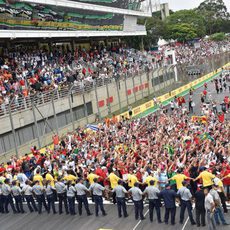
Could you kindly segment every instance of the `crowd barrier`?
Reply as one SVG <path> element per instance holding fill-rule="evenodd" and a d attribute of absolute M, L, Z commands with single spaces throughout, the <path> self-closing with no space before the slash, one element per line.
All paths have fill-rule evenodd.
<path fill-rule="evenodd" d="M 217 76 L 222 70 L 230 67 L 230 62 L 218 69 L 217 70 L 210 73 L 201 77 L 201 78 L 195 80 L 185 85 L 167 93 L 158 97 L 157 96 L 157 101 L 163 103 L 161 104 L 166 105 L 176 96 L 183 96 L 188 93 L 188 92 L 191 88 L 196 89 L 206 82 L 211 80 Z M 148 110 L 150 110 L 154 109 L 155 106 L 153 100 L 151 100 L 143 104 L 132 109 L 132 116 L 135 117 L 139 116 L 144 113 Z M 123 116 L 128 118 L 129 116 L 129 111 L 127 111 L 117 116 L 119 119 Z M 154 111 L 149 111 L 149 113 L 152 113 Z"/>

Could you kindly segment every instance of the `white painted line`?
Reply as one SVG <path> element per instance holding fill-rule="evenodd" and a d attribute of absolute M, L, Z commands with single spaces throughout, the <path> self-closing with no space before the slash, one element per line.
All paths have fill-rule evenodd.
<path fill-rule="evenodd" d="M 136 224 L 132 230 L 136 230 L 139 225 L 140 224 L 142 220 L 139 220 L 137 224 Z M 148 214 L 149 210 L 149 208 L 144 215 L 144 217 Z"/>
<path fill-rule="evenodd" d="M 184 230 L 188 222 L 189 218 L 189 216 L 188 216 L 185 223 L 184 224 L 182 228 L 182 230 Z M 192 213 L 194 209 L 194 207 L 195 205 L 193 203 Z"/>
<path fill-rule="evenodd" d="M 186 221 L 183 226 L 182 229 L 183 230 L 184 230 L 188 222 L 189 218 L 188 216 L 186 220 Z"/>

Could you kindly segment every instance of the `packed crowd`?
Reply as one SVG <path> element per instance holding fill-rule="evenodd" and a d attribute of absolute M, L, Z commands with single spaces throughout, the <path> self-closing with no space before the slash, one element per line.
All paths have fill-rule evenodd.
<path fill-rule="evenodd" d="M 70 85 L 76 85 L 79 89 L 88 88 L 92 88 L 97 82 L 100 86 L 104 80 L 119 79 L 128 76 L 134 76 L 142 72 L 146 72 L 158 67 L 172 63 L 171 57 L 165 56 L 165 51 L 173 48 L 176 52 L 176 59 L 177 63 L 194 64 L 197 60 L 204 59 L 215 54 L 219 54 L 230 50 L 228 43 L 218 42 L 220 43 L 201 40 L 198 48 L 193 45 L 183 44 L 172 44 L 164 46 L 157 52 L 143 52 L 118 46 L 106 47 L 102 45 L 95 46 L 88 50 L 82 47 L 78 47 L 73 52 L 68 48 L 53 47 L 51 50 L 43 49 L 35 49 L 23 47 L 19 47 L 14 50 L 3 49 L 3 53 L 0 59 L 0 105 L 2 111 L 5 111 L 13 97 L 15 101 L 15 109 L 20 109 L 20 102 L 24 99 L 37 93 L 49 92 L 52 90 L 57 90 L 64 89 L 68 90 Z"/>
<path fill-rule="evenodd" d="M 192 225 L 203 226 L 208 225 L 209 229 L 215 229 L 217 224 L 228 224 L 223 214 L 228 212 L 226 202 L 230 197 L 230 161 L 229 140 L 230 134 L 228 114 L 229 110 L 229 98 L 225 105 L 225 110 L 220 113 L 219 108 L 214 108 L 210 102 L 210 96 L 208 92 L 201 103 L 201 107 L 205 106 L 205 119 L 192 120 L 189 111 L 183 110 L 185 99 L 181 97 L 173 101 L 174 106 L 164 107 L 160 102 L 154 101 L 160 108 L 158 112 L 142 118 L 132 119 L 132 110 L 129 114 L 129 118 L 121 117 L 120 120 L 115 116 L 98 125 L 98 131 L 80 128 L 60 139 L 56 134 L 53 138 L 53 148 L 47 147 L 45 153 L 41 153 L 36 147 L 31 148 L 31 153 L 19 159 L 12 157 L 7 164 L 1 164 L 0 171 L 0 211 L 8 213 L 9 203 L 14 213 L 25 211 L 21 200 L 25 198 L 30 212 L 37 211 L 41 215 L 43 206 L 49 214 L 51 209 L 56 213 L 55 200 L 59 202 L 58 208 L 59 214 L 62 214 L 62 206 L 64 202 L 66 214 L 76 215 L 75 204 L 75 198 L 78 203 L 78 212 L 81 216 L 83 203 L 87 214 L 91 215 L 87 197 L 91 195 L 95 205 L 95 215 L 98 216 L 100 207 L 103 215 L 107 215 L 103 203 L 103 197 L 117 203 L 119 217 L 127 217 L 126 198 L 131 197 L 135 207 L 135 219 L 144 219 L 143 212 L 143 198 L 146 197 L 149 203 L 149 213 L 150 221 L 153 221 L 153 209 L 156 209 L 158 223 L 162 222 L 160 205 L 162 199 L 165 207 L 164 223 L 168 225 L 170 212 L 171 214 L 171 224 L 175 225 L 176 199 L 180 206 L 180 223 L 183 223 L 186 208 Z M 195 202 L 196 218 L 193 217 L 192 208 L 193 199 Z M 191 88 L 189 100 L 194 96 Z M 204 91 L 207 91 L 208 84 L 204 84 Z M 206 212 L 207 222 L 205 219 Z"/>

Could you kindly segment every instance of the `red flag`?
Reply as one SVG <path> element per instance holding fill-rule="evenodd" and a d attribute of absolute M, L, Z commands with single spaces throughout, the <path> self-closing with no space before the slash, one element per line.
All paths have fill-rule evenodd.
<path fill-rule="evenodd" d="M 218 118 L 219 122 L 224 123 L 224 119 L 225 119 L 224 113 L 220 113 L 218 116 Z"/>

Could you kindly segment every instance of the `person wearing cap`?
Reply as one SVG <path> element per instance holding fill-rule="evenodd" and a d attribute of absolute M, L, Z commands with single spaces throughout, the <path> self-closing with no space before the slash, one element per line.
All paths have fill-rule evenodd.
<path fill-rule="evenodd" d="M 40 181 L 35 181 L 35 185 L 32 188 L 32 190 L 36 197 L 38 204 L 38 213 L 41 214 L 42 210 L 42 204 L 45 208 L 47 212 L 48 210 L 47 205 L 45 199 L 44 193 L 44 189 L 43 186 L 40 185 Z"/>
<path fill-rule="evenodd" d="M 17 183 L 14 179 L 14 181 L 12 181 L 12 184 L 11 191 L 14 198 L 15 202 L 16 209 L 18 213 L 25 213 L 24 208 L 23 210 L 22 195 L 22 191 L 20 187 L 16 185 L 18 184 Z"/>
<path fill-rule="evenodd" d="M 123 213 L 124 217 L 128 217 L 126 205 L 125 198 L 125 196 L 128 192 L 127 191 L 122 184 L 123 184 L 123 182 L 120 178 L 120 180 L 118 180 L 118 185 L 114 187 L 112 191 L 116 196 L 117 205 L 118 211 L 118 217 L 120 218 L 122 217 L 122 213 L 121 210 L 123 210 Z"/>
<path fill-rule="evenodd" d="M 94 183 L 91 184 L 89 188 L 90 192 L 91 191 L 94 198 L 95 204 L 95 214 L 97 218 L 98 216 L 99 208 L 99 206 L 104 217 L 105 216 L 108 214 L 105 211 L 103 204 L 103 199 L 102 194 L 103 196 L 103 192 L 105 189 L 106 188 L 102 186 L 98 183 L 98 179 L 96 178 L 94 178 L 93 181 Z"/>
<path fill-rule="evenodd" d="M 218 187 L 217 185 L 213 184 L 211 191 L 210 189 L 210 194 L 213 198 L 215 204 L 215 208 L 214 215 L 215 221 L 217 225 L 220 225 L 219 217 L 223 225 L 228 225 L 228 224 L 225 219 L 224 216 L 221 206 L 221 201 L 219 195 L 217 191 Z"/>
<path fill-rule="evenodd" d="M 47 200 L 47 211 L 48 215 L 50 212 L 50 210 L 52 206 L 53 214 L 56 214 L 57 213 L 55 207 L 55 201 L 54 194 L 55 188 L 56 187 L 52 186 L 52 182 L 48 180 L 47 180 L 45 185 L 44 188 Z"/>
<path fill-rule="evenodd" d="M 7 178 L 6 178 L 3 185 L 2 186 L 3 201 L 3 205 L 4 209 L 3 207 L 5 213 L 9 213 L 8 209 L 9 203 L 12 209 L 14 214 L 18 212 L 16 211 L 11 194 L 11 188 L 9 184 L 10 184 L 10 180 Z"/>
<path fill-rule="evenodd" d="M 208 172 L 206 168 L 205 167 L 201 167 L 200 169 L 200 173 L 199 176 L 194 179 L 193 180 L 195 181 L 199 179 L 202 179 L 203 187 L 204 188 L 208 187 L 210 190 L 213 184 L 213 180 L 215 177 L 215 175 L 211 174 L 213 173 Z"/>
<path fill-rule="evenodd" d="M 69 209 L 70 215 L 76 215 L 75 208 L 75 196 L 76 190 L 74 186 L 73 185 L 71 180 L 67 181 L 67 187 L 66 185 L 67 191 L 67 198 L 69 206 Z"/>
<path fill-rule="evenodd" d="M 84 179 L 80 178 L 77 180 L 77 184 L 75 185 L 76 195 L 77 195 L 78 207 L 79 214 L 81 217 L 82 213 L 82 203 L 83 203 L 88 216 L 92 215 L 92 213 L 90 211 L 88 202 L 86 193 L 89 192 L 89 188 L 88 190 L 87 187 L 83 184 L 83 180 Z"/>
<path fill-rule="evenodd" d="M 207 225 L 205 223 L 205 197 L 204 192 L 202 188 L 203 187 L 198 187 L 198 190 L 196 191 L 194 195 L 195 201 L 196 218 L 196 221 L 197 227 L 203 226 Z"/>
<path fill-rule="evenodd" d="M 138 220 L 140 215 L 141 220 L 144 220 L 145 218 L 143 214 L 143 210 L 144 208 L 143 204 L 143 200 L 142 196 L 143 194 L 139 187 L 139 183 L 137 182 L 135 182 L 133 187 L 128 190 L 129 194 L 133 195 L 132 196 L 132 199 L 134 203 L 135 213 L 135 219 Z"/>
<path fill-rule="evenodd" d="M 59 175 L 58 180 L 55 184 L 55 187 L 57 194 L 59 205 L 59 214 L 62 214 L 62 205 L 64 201 L 64 205 L 66 213 L 66 214 L 70 214 L 69 213 L 67 202 L 67 198 L 66 193 L 67 189 L 65 184 L 62 181 L 62 179 Z"/>
<path fill-rule="evenodd" d="M 175 225 L 175 221 L 176 209 L 175 200 L 177 196 L 177 193 L 173 190 L 171 189 L 170 184 L 166 184 L 165 187 L 165 189 L 160 192 L 159 197 L 162 198 L 163 198 L 165 206 L 165 213 L 164 220 L 165 224 L 168 224 L 169 217 L 169 213 L 171 213 L 171 224 L 174 225 Z"/>
<path fill-rule="evenodd" d="M 110 182 L 110 186 L 112 190 L 118 185 L 118 181 L 122 178 L 120 178 L 115 174 L 116 170 L 115 168 L 111 169 L 113 170 L 109 175 L 107 178 Z M 116 201 L 116 195 L 114 192 L 112 196 L 113 198 L 113 202 L 115 205 Z"/>
<path fill-rule="evenodd" d="M 205 206 L 207 221 L 208 229 L 211 230 L 216 230 L 215 222 L 213 217 L 214 217 L 215 208 L 215 204 L 212 196 L 209 192 L 209 189 L 208 188 L 204 188 L 205 202 Z"/>
<path fill-rule="evenodd" d="M 149 213 L 150 221 L 153 222 L 153 211 L 155 207 L 157 215 L 158 223 L 162 223 L 161 218 L 160 205 L 160 201 L 158 196 L 160 192 L 160 190 L 156 187 L 154 186 L 155 182 L 154 180 L 150 180 L 149 185 L 144 191 L 143 194 L 146 194 L 148 198 L 149 202 Z"/>
<path fill-rule="evenodd" d="M 22 189 L 22 194 L 24 194 L 27 204 L 28 208 L 29 208 L 30 212 L 38 211 L 37 208 L 37 207 L 34 200 L 33 195 L 32 187 L 30 186 L 30 182 L 28 179 L 25 183 L 25 185 Z"/>
<path fill-rule="evenodd" d="M 182 187 L 177 191 L 177 195 L 179 195 L 181 199 L 180 219 L 180 224 L 183 224 L 184 219 L 185 209 L 187 208 L 188 213 L 191 224 L 191 225 L 195 225 L 196 224 L 193 217 L 192 210 L 192 205 L 191 201 L 192 195 L 190 191 L 187 187 L 188 183 L 185 181 L 182 182 Z"/>

